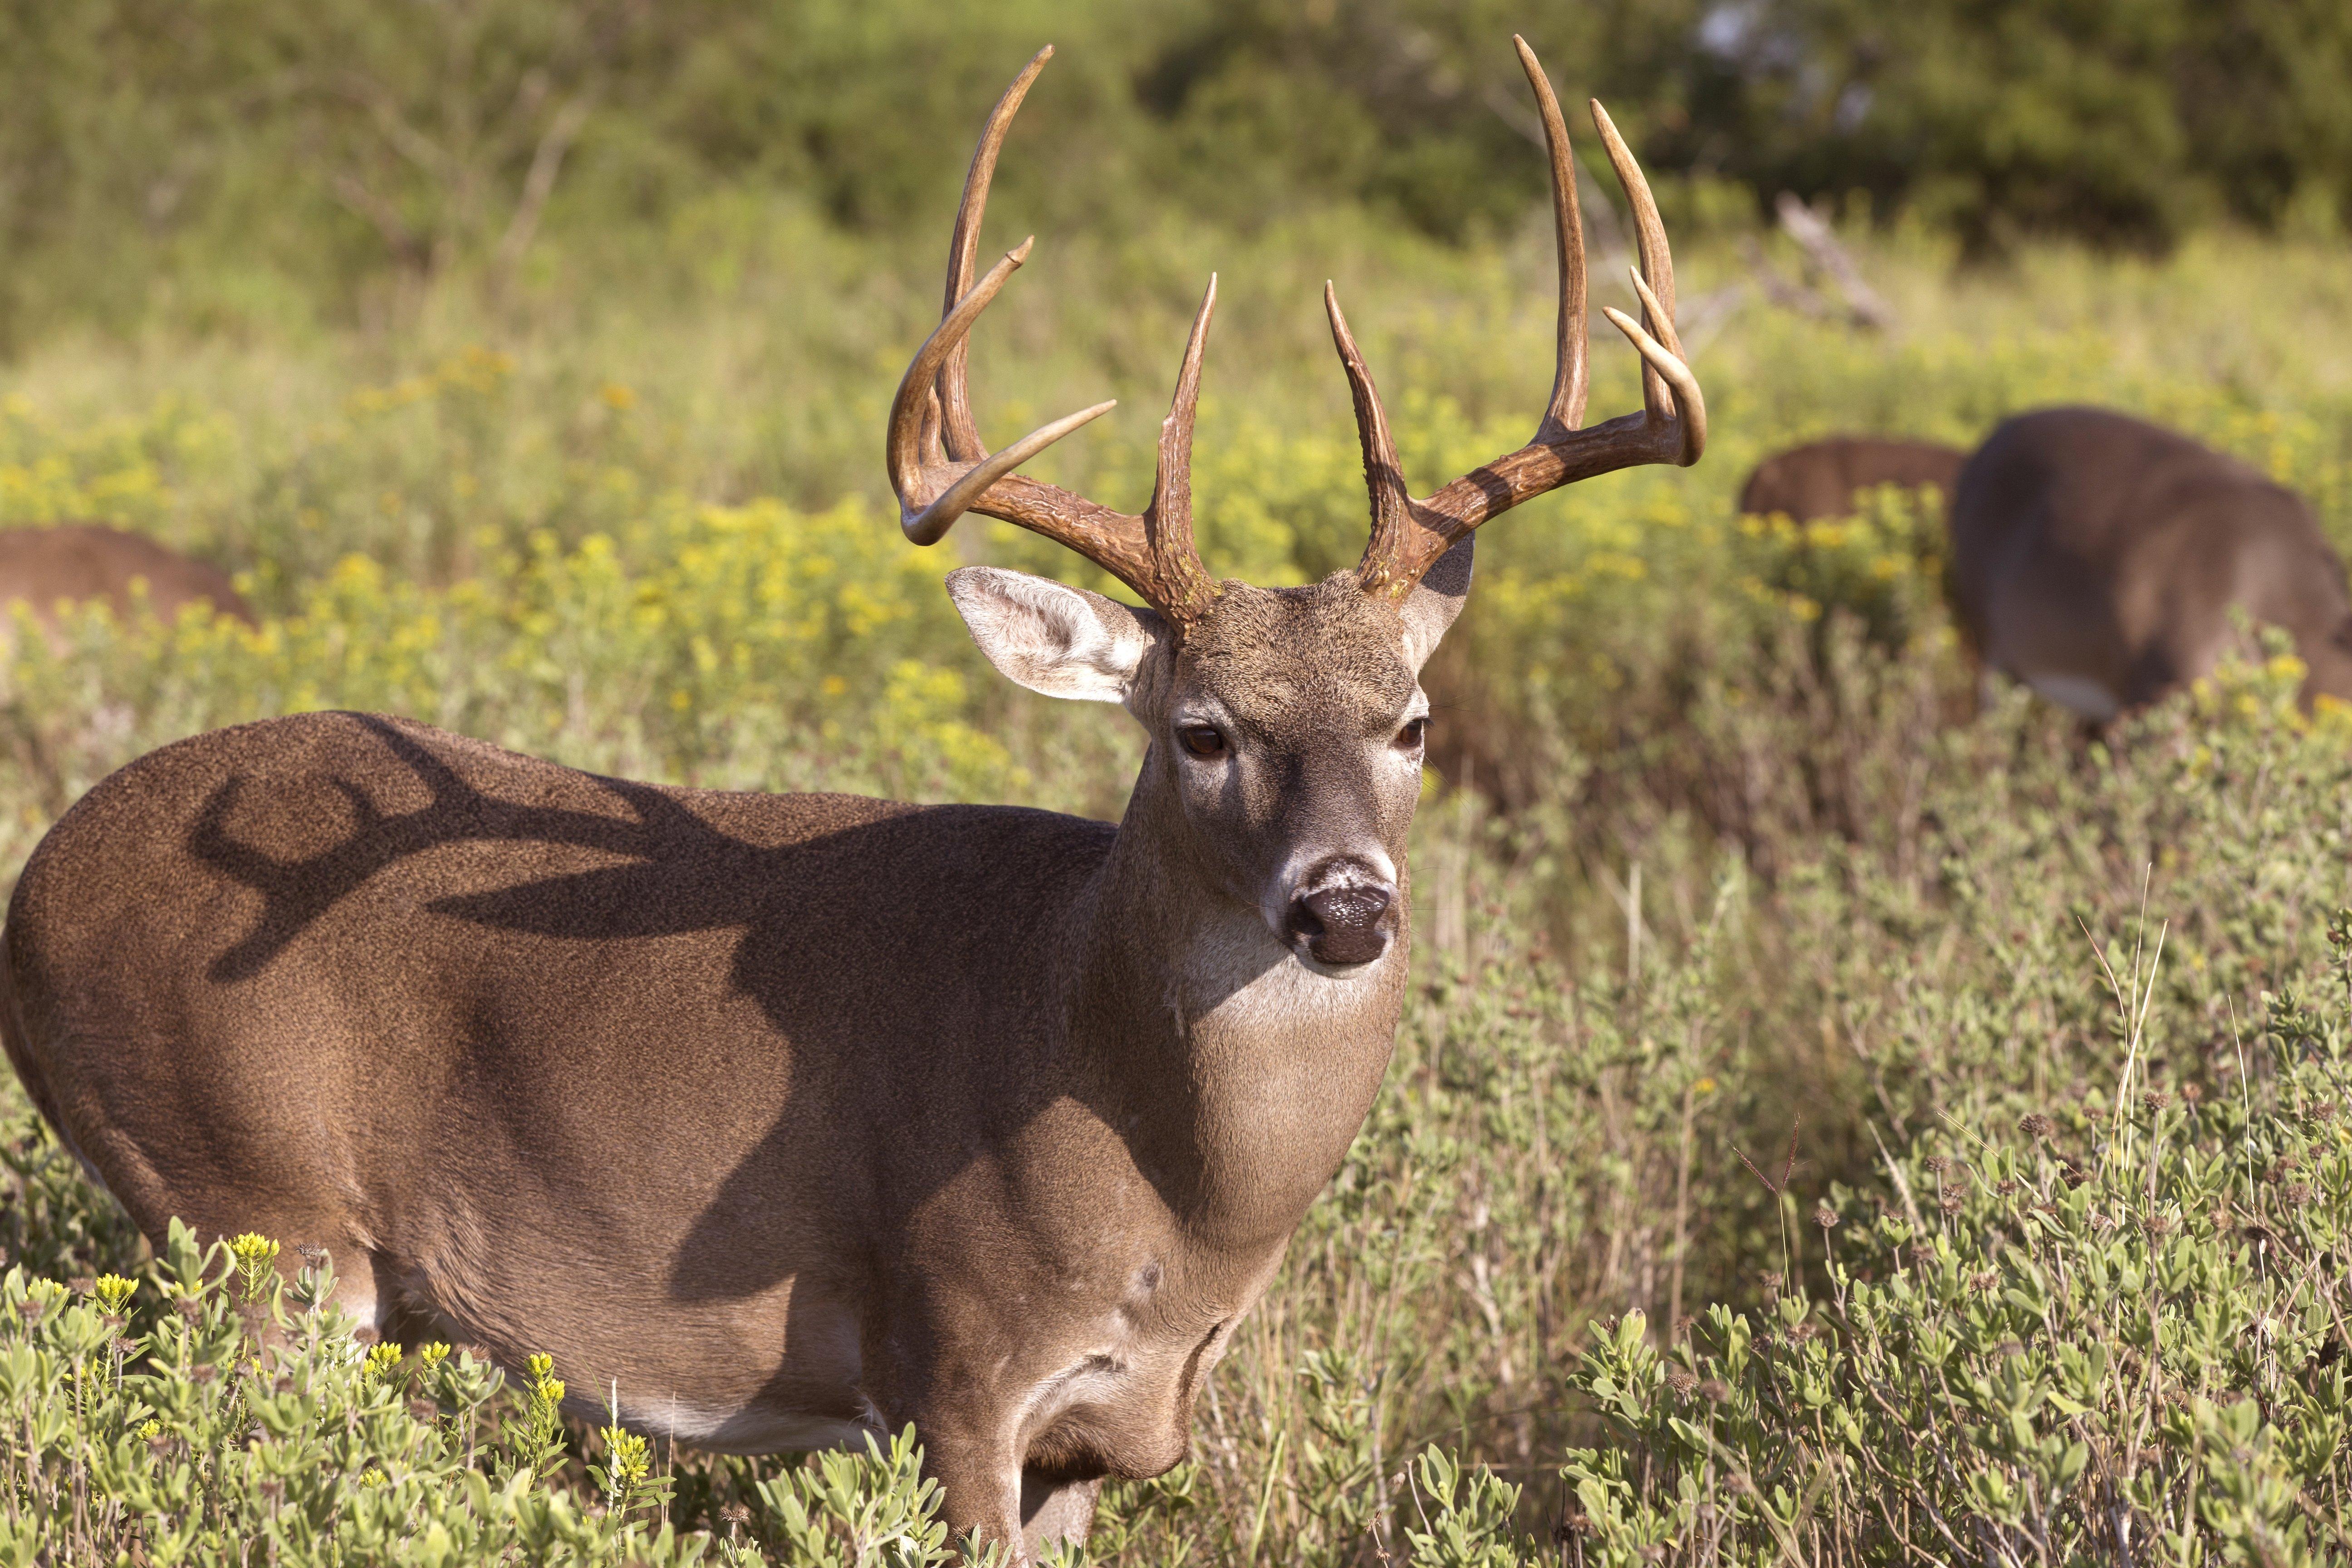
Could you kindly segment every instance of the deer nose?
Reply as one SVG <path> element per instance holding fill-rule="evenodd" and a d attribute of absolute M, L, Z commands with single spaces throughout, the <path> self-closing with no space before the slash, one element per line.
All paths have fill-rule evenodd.
<path fill-rule="evenodd" d="M 1320 963 L 1344 966 L 1368 963 L 1384 953 L 1394 926 L 1395 889 L 1364 868 L 1345 864 L 1314 877 L 1291 899 L 1285 931 L 1293 944 Z"/>

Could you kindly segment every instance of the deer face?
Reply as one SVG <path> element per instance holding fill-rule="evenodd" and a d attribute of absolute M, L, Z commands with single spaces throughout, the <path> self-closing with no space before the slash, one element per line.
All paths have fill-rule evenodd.
<path fill-rule="evenodd" d="M 1218 893 L 1257 912 L 1275 937 L 1313 968 L 1343 972 L 1381 959 L 1390 948 L 1402 914 L 1400 879 L 1407 831 L 1419 796 L 1427 704 L 1417 673 L 1464 601 L 1471 552 L 1466 546 L 1401 604 L 1364 594 L 1351 573 L 1304 588 L 1265 589 L 1227 583 L 1213 611 L 1175 637 L 1164 617 L 1042 579 L 981 567 L 954 573 L 949 586 L 982 650 L 1010 679 L 1049 695 L 1122 702 L 1145 728 L 1152 742 L 1139 789 L 1169 805 L 1167 851 Z"/>
<path fill-rule="evenodd" d="M 1133 589 L 1153 610 L 1139 612 L 1053 582 L 977 567 L 950 574 L 950 588 L 984 652 L 1008 677 L 1040 692 L 1124 703 L 1154 741 L 1135 805 L 1221 890 L 1254 907 L 1302 963 L 1345 971 L 1385 953 L 1400 919 L 1398 869 L 1418 783 L 1423 700 L 1416 677 L 1467 590 L 1472 531 L 1534 496 L 1628 466 L 1695 463 L 1706 445 L 1706 406 L 1674 331 L 1674 272 L 1664 227 L 1641 170 L 1596 100 L 1593 120 L 1632 206 L 1641 265 L 1631 278 L 1647 325 L 1603 308 L 1644 361 L 1643 412 L 1585 426 L 1588 288 L 1572 153 L 1556 96 L 1532 49 L 1514 39 L 1544 125 L 1559 247 L 1554 389 L 1532 439 L 1416 500 L 1410 496 L 1381 397 L 1328 283 L 1323 302 L 1349 388 L 1364 461 L 1372 529 L 1359 567 L 1307 590 L 1213 584 L 1195 544 L 1190 473 L 1204 348 L 1217 294 L 1213 274 L 1185 349 L 1145 511 L 1129 514 L 1018 471 L 1034 456 L 1114 406 L 1107 402 L 1061 417 L 993 453 L 983 444 L 968 388 L 969 332 L 1030 251 L 1027 240 L 975 278 L 987 195 L 1010 120 L 1052 51 L 1040 51 L 992 111 L 969 171 L 951 243 L 941 322 L 911 360 L 891 407 L 885 453 L 907 538 L 931 545 L 968 510 L 1000 518 L 1068 546 Z"/>

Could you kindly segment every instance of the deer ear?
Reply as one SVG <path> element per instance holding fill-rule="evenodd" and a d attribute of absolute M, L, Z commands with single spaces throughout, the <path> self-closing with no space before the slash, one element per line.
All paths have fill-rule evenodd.
<path fill-rule="evenodd" d="M 1404 626 L 1404 655 L 1417 675 L 1465 605 L 1472 579 L 1475 533 L 1465 536 L 1447 551 L 1416 584 L 1400 610 Z"/>
<path fill-rule="evenodd" d="M 1123 703 L 1141 664 L 1165 625 L 1155 612 L 1132 608 L 1094 593 L 1018 572 L 992 567 L 968 567 L 948 574 L 948 590 L 982 653 L 1000 673 L 1024 688 L 1057 698 Z"/>

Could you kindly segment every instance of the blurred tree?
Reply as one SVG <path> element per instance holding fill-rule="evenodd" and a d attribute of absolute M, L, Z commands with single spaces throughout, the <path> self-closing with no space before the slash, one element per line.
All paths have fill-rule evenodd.
<path fill-rule="evenodd" d="M 1161 151 L 1174 184 L 1196 203 L 1246 217 L 1279 205 L 1282 196 L 1302 192 L 1382 204 L 1424 231 L 1455 237 L 1521 216 L 1544 190 L 1543 163 L 1527 156 L 1526 138 L 1541 134 L 1510 40 L 1514 31 L 1527 36 L 1561 90 L 1579 150 L 1600 167 L 1597 144 L 1577 106 L 1588 95 L 1606 98 L 1621 125 L 1638 142 L 1652 125 L 1686 122 L 1674 63 L 1686 54 L 1699 16 L 1698 0 L 1205 0 L 1193 16 L 1178 20 L 1136 89 L 1146 108 L 1169 126 Z"/>
<path fill-rule="evenodd" d="M 1016 122 L 1022 155 L 1005 160 L 1000 180 L 1015 205 L 1112 194 L 1100 171 L 1117 166 L 1137 120 L 1128 79 L 1153 37 L 1160 6 L 1069 5 L 1046 0 L 995 0 L 987 5 L 898 0 L 680 0 L 664 6 L 670 51 L 650 131 L 704 177 L 752 178 L 810 188 L 836 220 L 866 227 L 937 217 L 942 199 L 951 203 L 982 117 L 1007 82 L 1042 45 L 1055 45 L 1056 60 Z"/>
<path fill-rule="evenodd" d="M 2352 192 L 2352 9 L 2336 0 L 1725 0 L 1699 23 L 1694 68 L 1720 79 L 1668 162 L 1719 167 L 1766 195 L 1781 186 L 1807 195 L 1866 192 L 1882 215 L 1902 206 L 1955 230 L 1980 255 L 2031 231 L 2070 233 L 2108 245 L 2162 246 L 2223 212 L 2255 224 L 2276 225 L 2295 204 L 2336 211 Z"/>
<path fill-rule="evenodd" d="M 530 244 L 568 155 L 600 98 L 650 54 L 652 0 L 592 0 L 555 5 L 538 0 L 426 0 L 388 5 L 373 0 L 317 0 L 301 7 L 254 7 L 254 54 L 275 58 L 276 77 L 265 82 L 296 123 L 306 164 L 332 199 L 375 231 L 394 260 L 419 270 L 439 270 L 468 258 L 486 261 L 495 281 L 510 273 Z"/>
<path fill-rule="evenodd" d="M 1366 204 L 1424 232 L 1463 238 L 1515 220 L 1540 200 L 1542 164 L 1524 146 L 1536 127 L 1507 38 L 1523 31 L 1569 99 L 1602 95 L 1653 172 L 1740 181 L 1765 205 L 1778 193 L 1865 195 L 1881 216 L 1906 209 L 1953 228 L 1980 255 L 2034 231 L 2158 247 L 2213 218 L 2336 230 L 2352 200 L 2352 7 L 2335 0 L 0 0 L 0 352 L 41 320 L 129 321 L 189 278 L 341 310 L 388 269 L 506 279 L 541 229 L 640 226 L 717 189 L 795 189 L 857 228 L 937 221 L 986 104 L 1041 42 L 1063 53 L 1019 124 L 999 207 L 1013 220 L 1118 232 L 1181 213 L 1246 225 L 1314 203 Z"/>

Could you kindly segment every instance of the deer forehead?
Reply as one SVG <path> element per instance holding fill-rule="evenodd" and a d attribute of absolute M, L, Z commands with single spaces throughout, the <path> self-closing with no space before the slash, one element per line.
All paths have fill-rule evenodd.
<path fill-rule="evenodd" d="M 1307 588 L 1265 589 L 1228 582 L 1213 611 L 1189 628 L 1177 660 L 1173 693 L 1178 697 L 1197 692 L 1215 697 L 1239 723 L 1267 737 L 1327 734 L 1362 720 L 1384 721 L 1402 714 L 1418 687 L 1403 652 L 1402 622 L 1393 605 L 1359 592 L 1349 578 L 1337 577 Z"/>

